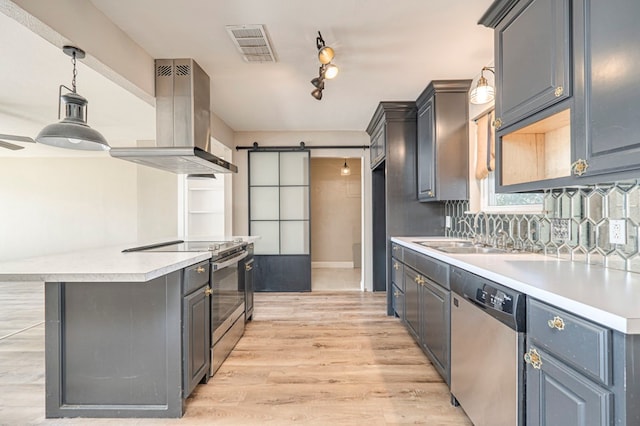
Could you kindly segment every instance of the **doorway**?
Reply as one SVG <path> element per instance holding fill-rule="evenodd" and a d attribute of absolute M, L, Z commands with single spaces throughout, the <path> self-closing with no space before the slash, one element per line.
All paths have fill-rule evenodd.
<path fill-rule="evenodd" d="M 312 291 L 362 291 L 362 169 L 361 158 L 331 158 L 320 157 L 311 159 L 311 234 Z M 348 170 L 345 174 L 345 163 Z"/>

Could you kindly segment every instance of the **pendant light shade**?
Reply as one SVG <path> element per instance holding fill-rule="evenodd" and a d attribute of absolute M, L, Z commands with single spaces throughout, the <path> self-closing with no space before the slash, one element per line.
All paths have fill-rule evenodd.
<path fill-rule="evenodd" d="M 62 148 L 82 150 L 93 150 L 98 151 L 111 149 L 104 137 L 97 131 L 89 127 L 85 121 L 85 114 L 87 103 L 87 99 L 76 93 L 71 92 L 60 96 L 60 101 L 64 104 L 65 118 L 57 123 L 51 124 L 42 129 L 36 138 L 36 141 L 43 144 Z"/>
<path fill-rule="evenodd" d="M 489 67 L 483 67 L 480 78 L 478 80 L 476 87 L 471 91 L 470 98 L 470 102 L 473 104 L 484 104 L 493 101 L 495 97 L 495 92 L 494 87 L 490 85 L 486 79 L 483 74 L 484 71 L 488 71 L 495 72 Z"/>
<path fill-rule="evenodd" d="M 323 64 L 329 64 L 333 59 L 335 55 L 334 51 L 331 47 L 327 46 L 322 46 L 318 52 L 318 58 L 320 63 Z"/>
<path fill-rule="evenodd" d="M 76 92 L 76 58 L 82 58 L 86 55 L 83 50 L 70 46 L 64 46 L 63 51 L 72 58 L 73 70 L 72 90 L 62 84 L 59 88 L 58 110 L 58 118 L 60 118 L 60 105 L 63 105 L 65 116 L 60 122 L 48 125 L 36 136 L 36 142 L 47 145 L 70 149 L 99 151 L 111 149 L 104 137 L 97 131 L 89 127 L 86 122 L 88 114 L 87 104 L 88 100 Z M 63 95 L 62 87 L 71 91 Z"/>
<path fill-rule="evenodd" d="M 344 164 L 341 169 L 341 176 L 349 176 L 351 173 L 350 167 L 349 167 L 345 158 Z"/>
<path fill-rule="evenodd" d="M 336 77 L 338 73 L 339 70 L 337 66 L 333 64 L 329 64 L 324 67 L 324 77 L 327 79 L 332 79 Z"/>

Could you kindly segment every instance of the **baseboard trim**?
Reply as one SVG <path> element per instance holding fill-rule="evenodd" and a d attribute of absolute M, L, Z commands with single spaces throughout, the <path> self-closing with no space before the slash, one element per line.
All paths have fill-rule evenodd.
<path fill-rule="evenodd" d="M 348 269 L 346 268 L 353 269 L 354 267 L 354 263 L 352 262 L 312 262 L 312 268 L 343 268 Z"/>

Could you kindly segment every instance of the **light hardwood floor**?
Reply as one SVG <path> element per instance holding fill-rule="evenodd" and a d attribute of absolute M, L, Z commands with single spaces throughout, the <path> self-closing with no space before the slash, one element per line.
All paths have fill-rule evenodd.
<path fill-rule="evenodd" d="M 42 310 L 42 285 L 26 289 L 18 287 L 0 286 L 0 318 L 3 324 L 20 314 L 7 314 L 11 309 L 11 291 L 22 293 L 20 310 L 32 312 L 35 326 L 0 340 L 0 424 L 97 425 L 213 424 L 218 425 L 392 425 L 396 424 L 471 425 L 461 409 L 450 406 L 448 389 L 399 321 L 384 314 L 385 295 L 358 292 L 257 293 L 253 321 L 248 324 L 244 336 L 218 372 L 206 385 L 199 385 L 187 401 L 186 414 L 182 419 L 44 419 L 44 328 L 34 306 Z"/>

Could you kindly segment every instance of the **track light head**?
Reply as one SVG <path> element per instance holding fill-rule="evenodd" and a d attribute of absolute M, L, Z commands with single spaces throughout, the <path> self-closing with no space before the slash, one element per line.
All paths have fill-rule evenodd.
<path fill-rule="evenodd" d="M 321 100 L 322 98 L 322 89 L 318 88 L 315 88 L 311 93 L 312 96 L 317 100 Z"/>

